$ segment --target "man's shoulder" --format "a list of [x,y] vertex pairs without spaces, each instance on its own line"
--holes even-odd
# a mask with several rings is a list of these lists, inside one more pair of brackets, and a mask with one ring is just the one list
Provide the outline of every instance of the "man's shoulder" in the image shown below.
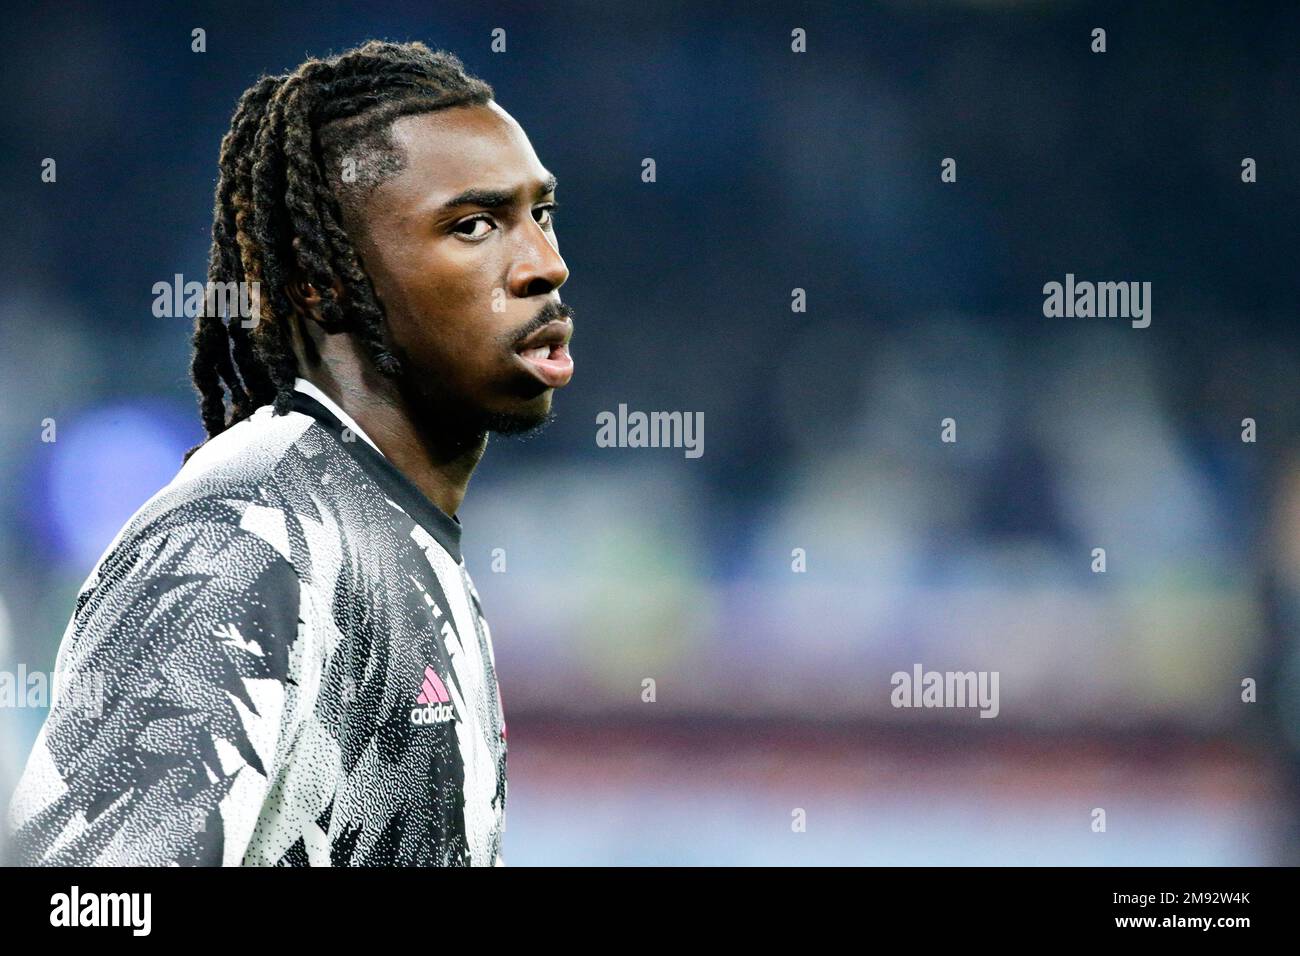
[[256,410],[254,414],[204,442],[185,463],[164,491],[174,489],[182,494],[201,494],[213,489],[239,489],[280,482],[286,460],[296,454],[311,457],[323,448],[328,437],[310,416],[292,410],[283,415],[274,414],[272,406],[266,405]]
[[287,562],[291,559],[286,524],[292,499],[301,493],[305,475],[314,459],[323,463],[327,456],[322,454],[331,439],[307,416],[296,413],[272,416],[270,406],[264,406],[253,416],[208,440],[185,462],[173,479],[136,510],[105,550],[88,584],[106,567],[135,562],[141,554],[167,544],[217,551],[257,537]]
[[300,583],[290,550],[274,532],[271,516],[279,512],[253,499],[254,490],[233,485],[221,488],[178,487],[146,504],[126,523],[98,561],[80,590],[75,617],[80,621],[84,612],[102,620],[123,615],[143,602],[151,607],[178,602],[191,606],[204,595],[223,594],[237,603],[239,593],[275,593],[282,599],[296,596]]

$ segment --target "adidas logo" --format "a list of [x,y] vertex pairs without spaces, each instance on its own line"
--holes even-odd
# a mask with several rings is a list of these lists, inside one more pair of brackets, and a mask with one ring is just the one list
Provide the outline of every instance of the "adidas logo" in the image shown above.
[[454,712],[449,695],[442,680],[431,666],[426,666],[424,673],[421,690],[416,702],[426,706],[413,708],[410,715],[410,722],[415,725],[424,725],[448,722],[454,719]]

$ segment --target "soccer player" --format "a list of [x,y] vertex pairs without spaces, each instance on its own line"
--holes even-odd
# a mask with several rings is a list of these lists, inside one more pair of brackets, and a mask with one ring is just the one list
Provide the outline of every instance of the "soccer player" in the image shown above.
[[455,56],[419,45],[372,42],[327,60],[311,59],[290,74],[264,77],[242,96],[221,147],[208,289],[233,282],[260,306],[253,317],[204,313],[196,322],[192,371],[208,439],[188,453],[182,469],[120,531],[84,584],[57,656],[52,706],[13,797],[8,820],[19,863],[105,865],[500,865],[506,794],[506,733],[490,633],[461,554],[458,510],[490,432],[525,433],[550,420],[553,390],[570,381],[572,314],[557,292],[568,276],[553,227],[555,179],[540,162],[521,127]]

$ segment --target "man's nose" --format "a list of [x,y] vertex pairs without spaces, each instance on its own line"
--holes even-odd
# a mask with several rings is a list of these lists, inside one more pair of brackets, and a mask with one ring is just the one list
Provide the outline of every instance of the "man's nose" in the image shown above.
[[511,275],[511,289],[513,294],[520,297],[528,297],[547,294],[563,285],[569,274],[567,267],[557,248],[552,236],[538,225],[527,231],[527,236]]

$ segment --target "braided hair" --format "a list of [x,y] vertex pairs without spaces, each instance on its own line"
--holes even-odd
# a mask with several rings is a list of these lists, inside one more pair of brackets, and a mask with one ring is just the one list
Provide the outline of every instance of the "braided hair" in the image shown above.
[[[221,145],[208,273],[209,285],[258,283],[260,311],[249,329],[237,314],[224,319],[213,307],[202,310],[195,323],[191,373],[208,439],[270,403],[278,415],[289,412],[297,369],[288,323],[293,311],[286,287],[297,272],[319,291],[321,326],[328,331],[347,331],[356,336],[380,373],[393,378],[401,371],[398,359],[385,347],[382,332],[383,312],[345,225],[369,192],[402,167],[402,156],[388,132],[398,117],[459,106],[485,104],[495,96],[491,85],[467,73],[457,56],[414,43],[371,42],[327,59],[309,59],[291,73],[263,77],[242,95]],[[336,294],[336,281],[343,291],[342,302]],[[186,452],[186,461],[203,443]],[[226,391],[231,395],[227,420]]]

